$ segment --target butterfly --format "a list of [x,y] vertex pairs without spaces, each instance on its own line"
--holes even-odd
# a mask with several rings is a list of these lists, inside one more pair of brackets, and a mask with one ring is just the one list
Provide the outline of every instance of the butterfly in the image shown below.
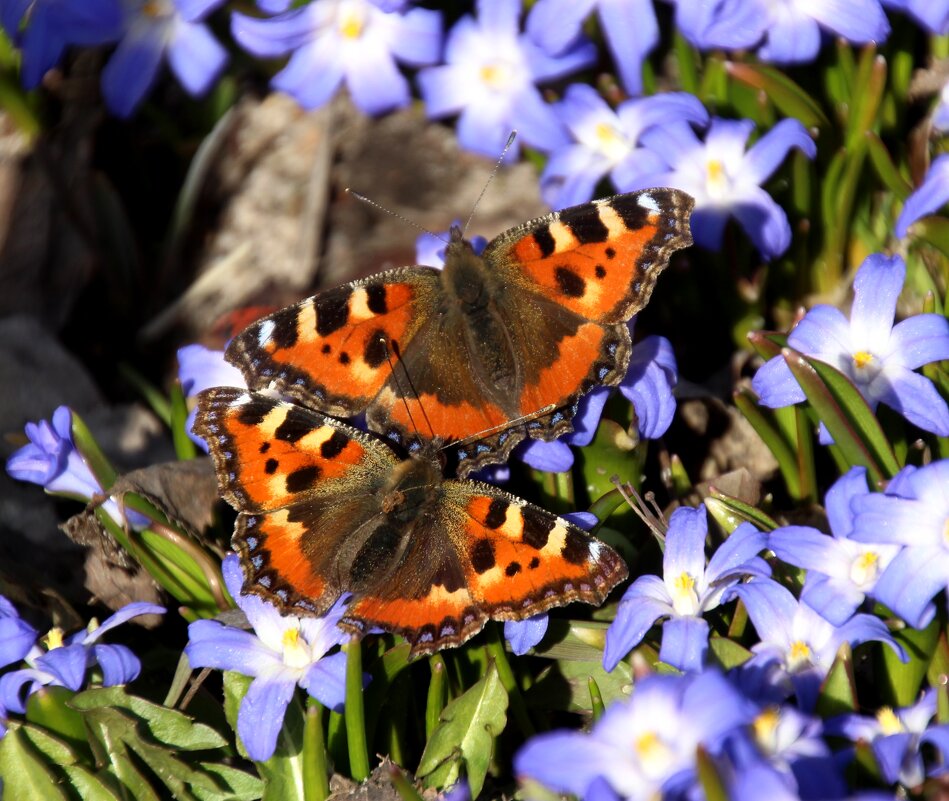
[[459,477],[489,464],[505,462],[516,444],[528,436],[548,441],[570,431],[580,398],[593,387],[618,385],[627,371],[632,346],[627,321],[645,306],[672,252],[692,243],[688,222],[694,199],[677,189],[658,188],[597,200],[538,218],[499,234],[478,256],[459,228],[452,228],[443,270],[419,265],[394,269],[323,292],[254,322],[230,342],[225,357],[242,371],[250,389],[271,389],[319,412],[346,418],[365,412],[368,427],[411,451],[434,450],[456,442]]
[[283,613],[322,615],[344,592],[352,595],[340,625],[357,636],[376,628],[404,636],[415,656],[461,644],[480,631],[488,619],[520,620],[576,600],[597,604],[629,573],[617,552],[571,523],[495,487],[470,480],[444,479],[439,464],[418,454],[402,460],[385,442],[335,419],[268,394],[218,387],[199,393],[195,429],[209,444],[222,495],[238,512],[232,544],[239,553],[245,577],[244,590],[274,602]]

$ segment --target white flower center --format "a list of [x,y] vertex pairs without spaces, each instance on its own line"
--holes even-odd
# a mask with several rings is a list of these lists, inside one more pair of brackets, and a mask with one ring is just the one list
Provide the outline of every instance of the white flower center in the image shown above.
[[945,547],[949,548],[949,519],[948,517],[944,523],[943,530],[943,542]]
[[677,614],[684,616],[695,616],[699,610],[699,600],[695,588],[695,578],[684,571],[673,580],[671,592],[673,607]]
[[787,666],[789,671],[793,672],[810,664],[812,653],[810,646],[802,640],[797,640],[791,644],[787,654]]
[[664,776],[668,771],[674,757],[674,753],[655,731],[647,731],[635,738],[633,745],[633,749],[640,762],[643,773],[652,778]]
[[341,36],[345,39],[354,40],[360,37],[364,29],[366,20],[362,9],[356,8],[349,8],[340,14],[338,22],[338,29]]
[[731,181],[724,164],[720,159],[712,159],[707,162],[706,168],[707,172],[706,177],[706,191],[710,199],[715,200],[719,200],[729,197],[731,190]]
[[862,587],[873,582],[880,573],[879,554],[873,551],[866,551],[860,555],[851,563],[850,572],[850,578],[852,582],[858,586]]
[[497,92],[503,92],[510,88],[514,82],[517,72],[513,64],[504,60],[499,60],[494,62],[482,65],[479,72],[479,76],[483,83],[490,89]]
[[295,628],[288,628],[284,633],[282,638],[283,654],[284,663],[290,668],[300,669],[310,664],[311,660],[310,650],[307,642],[301,635],[299,629]]
[[876,713],[877,721],[880,726],[882,735],[889,735],[896,734],[906,731],[902,723],[891,707],[884,706]]
[[623,133],[614,126],[605,122],[599,122],[595,128],[596,147],[606,158],[613,162],[619,162],[628,155],[631,149],[629,142]]

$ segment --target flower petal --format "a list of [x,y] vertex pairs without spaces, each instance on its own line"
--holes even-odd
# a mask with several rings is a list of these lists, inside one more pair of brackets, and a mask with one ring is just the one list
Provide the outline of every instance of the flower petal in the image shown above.
[[125,684],[137,678],[141,669],[141,662],[130,649],[123,645],[117,644],[100,644],[92,646],[92,655],[102,670],[103,676],[103,686],[107,687]]
[[659,30],[653,0],[600,0],[598,5],[602,31],[623,85],[629,94],[638,95],[643,91],[642,65],[648,55],[655,47],[659,39]]
[[897,301],[905,279],[906,270],[904,260],[897,255],[890,257],[880,254],[872,254],[866,258],[857,273],[853,283],[854,297],[850,320],[854,345],[877,351],[888,338],[893,325]]
[[662,580],[655,576],[641,576],[627,590],[619,604],[616,617],[607,630],[603,666],[608,671],[612,671],[623,657],[640,642],[659,617],[672,614],[673,610]]
[[708,584],[712,584],[728,574],[739,570],[751,560],[768,545],[768,536],[749,523],[743,523],[734,530],[716,550],[712,556],[705,571],[705,579]]
[[526,31],[533,41],[551,55],[558,55],[568,48],[582,34],[582,23],[596,5],[597,0],[539,0],[531,9],[525,24]]
[[743,229],[764,258],[768,259],[777,257],[787,250],[791,239],[791,229],[786,213],[771,197],[764,189],[756,186],[749,186],[742,189],[742,196],[733,204],[732,211]]
[[756,373],[752,379],[752,388],[758,396],[761,405],[771,408],[780,408],[802,402],[806,400],[806,395],[791,372],[786,360],[780,354],[767,361]]
[[758,54],[763,61],[782,64],[789,64],[807,62],[813,60],[819,52],[821,41],[821,32],[817,21],[803,11],[798,10],[792,3],[781,3],[775,5],[765,44],[759,49]]
[[249,632],[225,626],[214,620],[200,620],[189,624],[189,641],[185,648],[185,652],[192,667],[209,667],[224,670],[232,670],[247,676],[257,676],[282,667],[282,661],[279,655],[267,647],[255,636]]
[[760,185],[772,175],[786,158],[789,151],[796,147],[812,159],[816,156],[816,144],[802,124],[797,119],[787,118],[779,122],[750,148],[744,156],[742,177]]
[[147,614],[164,614],[167,609],[158,605],[145,602],[133,602],[123,607],[110,616],[100,625],[83,637],[82,642],[86,646],[95,642],[106,632],[122,624],[135,617]]
[[905,418],[918,427],[942,437],[949,436],[949,407],[931,380],[922,375],[903,368],[885,370],[885,386],[878,399],[902,414]]
[[906,548],[900,552],[888,566],[877,582],[871,595],[887,606],[914,628],[923,628],[932,620],[935,610],[932,599],[937,593],[946,588],[949,571],[949,556],[937,548],[916,547]]
[[155,81],[164,53],[164,31],[161,25],[133,25],[103,69],[102,76],[102,93],[107,106],[118,117],[128,117],[136,109]]
[[54,678],[56,682],[74,691],[79,690],[83,683],[88,665],[89,653],[83,645],[76,644],[56,648],[36,658],[35,666]]
[[322,658],[312,665],[300,683],[307,693],[318,700],[322,705],[337,712],[342,712],[345,699],[346,654],[341,651]]
[[504,636],[510,645],[512,652],[516,655],[521,656],[525,654],[542,640],[548,628],[549,616],[545,613],[518,621],[504,621]]
[[858,466],[852,468],[832,485],[825,495],[825,507],[831,532],[836,539],[849,538],[853,528],[853,519],[854,513],[852,505],[854,499],[869,494],[866,477],[866,468]]
[[702,668],[708,648],[709,625],[702,617],[681,616],[669,618],[662,625],[662,640],[659,656],[660,660],[683,671],[698,671]]
[[168,48],[169,65],[179,81],[191,96],[200,96],[206,93],[216,81],[227,63],[228,57],[226,50],[215,38],[206,24],[181,22],[178,26]]
[[346,83],[354,103],[364,113],[374,115],[396,108],[403,107],[409,103],[410,97],[408,81],[398,69],[391,55],[386,50],[373,53],[361,53],[359,58],[353,59],[348,63],[346,71]]
[[574,460],[573,452],[567,444],[560,440],[548,442],[533,439],[528,442],[519,445],[516,452],[517,457],[530,466],[536,469],[548,472],[564,472],[570,469]]
[[949,199],[949,154],[943,154],[935,159],[927,172],[923,182],[907,199],[896,222],[895,231],[897,237],[902,238],[907,235],[909,227],[922,217],[926,216],[940,209]]
[[910,369],[915,369],[931,362],[949,359],[949,321],[943,315],[926,313],[914,315],[900,322],[892,329],[889,342],[892,355],[898,358],[902,365]]
[[274,679],[257,678],[253,681],[241,702],[238,713],[238,733],[250,758],[259,762],[268,760],[275,751],[277,738],[284,721],[287,707],[294,693],[296,686],[295,682],[286,678]]

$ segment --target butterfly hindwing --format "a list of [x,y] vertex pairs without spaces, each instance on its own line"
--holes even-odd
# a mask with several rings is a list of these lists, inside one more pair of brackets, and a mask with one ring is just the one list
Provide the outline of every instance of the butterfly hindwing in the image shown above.
[[387,474],[399,461],[389,449],[357,430],[298,405],[277,400],[271,396],[230,388],[216,388],[200,393],[194,430],[207,441],[218,472],[222,495],[239,513],[232,544],[239,551],[246,578],[246,589],[275,601],[282,608],[320,613],[329,608],[343,590],[336,561],[347,554],[343,541],[353,542],[382,515],[378,498]]
[[[341,624],[361,633],[374,626],[403,635],[412,645],[412,655],[429,653],[449,645],[459,645],[481,630],[487,620],[522,620],[576,600],[598,605],[628,573],[625,563],[611,548],[565,520],[494,487],[471,481],[446,481],[441,484],[438,504],[431,513],[415,520],[412,538],[417,547],[390,580],[366,591],[351,603]],[[429,580],[413,584],[413,578],[424,574]]]

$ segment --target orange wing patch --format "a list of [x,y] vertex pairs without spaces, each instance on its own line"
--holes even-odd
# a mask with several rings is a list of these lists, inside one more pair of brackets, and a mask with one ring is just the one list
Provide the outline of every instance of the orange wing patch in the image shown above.
[[627,567],[615,551],[568,522],[538,507],[485,486],[493,495],[470,497],[463,508],[469,519],[465,528],[468,565],[468,583],[472,596],[496,619],[522,619],[575,600],[600,604],[612,588],[628,575]]
[[686,194],[670,189],[656,189],[599,200],[567,209],[516,229],[522,236],[509,245],[509,252],[520,269],[549,297],[587,319],[605,323],[623,322],[647,303],[659,272],[666,266],[670,251],[692,243],[687,220],[693,202]]
[[326,291],[256,322],[232,341],[226,352],[226,358],[241,370],[253,390],[272,386],[306,405],[311,405],[328,414],[351,416],[364,410],[392,374],[388,360],[409,342],[424,318],[424,309],[432,304],[427,292],[438,283],[436,272],[414,269],[410,275],[398,270]]

